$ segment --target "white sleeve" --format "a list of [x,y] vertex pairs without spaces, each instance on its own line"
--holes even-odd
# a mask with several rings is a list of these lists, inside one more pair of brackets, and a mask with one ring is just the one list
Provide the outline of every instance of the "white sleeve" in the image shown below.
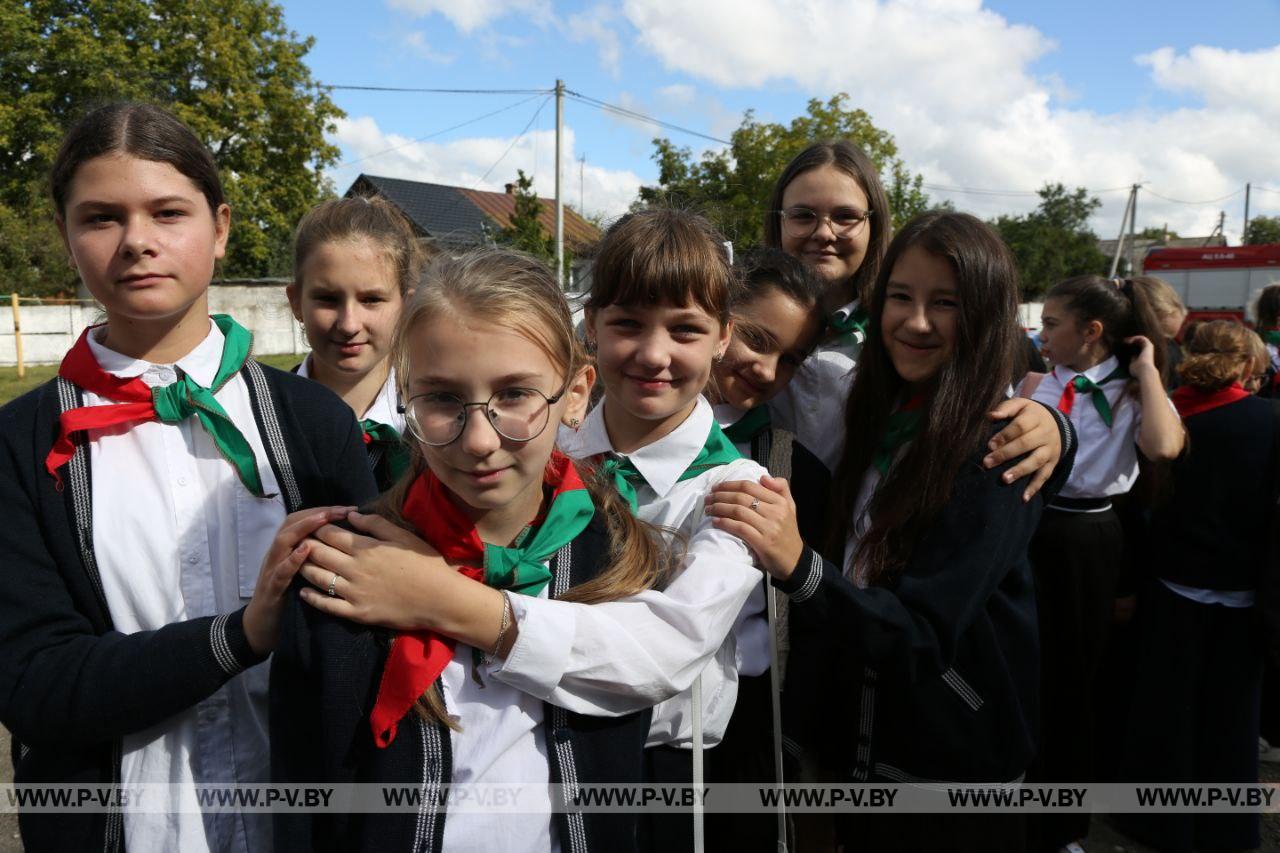
[[[652,706],[686,690],[723,645],[753,589],[761,584],[762,574],[753,564],[751,553],[741,539],[712,527],[711,518],[703,515],[690,538],[678,573],[663,591],[649,590],[617,601],[591,604],[511,596],[519,633],[511,651],[494,677],[531,695],[574,712],[598,716],[620,715]],[[765,470],[753,463],[737,466],[724,479],[758,479]]]

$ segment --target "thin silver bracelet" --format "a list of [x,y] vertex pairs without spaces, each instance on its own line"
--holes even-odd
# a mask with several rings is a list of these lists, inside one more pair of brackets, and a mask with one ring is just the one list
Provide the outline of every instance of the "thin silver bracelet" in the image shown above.
[[498,656],[507,632],[514,618],[512,605],[507,591],[503,590],[501,593],[503,597],[503,607],[499,630],[493,649],[485,659],[486,665],[491,665]]

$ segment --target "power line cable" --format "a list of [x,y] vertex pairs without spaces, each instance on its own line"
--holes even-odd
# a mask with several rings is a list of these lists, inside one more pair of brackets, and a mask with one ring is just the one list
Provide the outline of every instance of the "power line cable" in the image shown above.
[[354,85],[328,85],[322,84],[325,88],[335,91],[360,91],[402,93],[453,94],[517,95],[536,95],[553,94],[555,89],[461,89],[394,87]]
[[352,160],[345,162],[334,167],[335,171],[355,164],[423,142],[427,140],[467,126],[526,104],[539,96],[535,95],[485,114],[405,143]]
[[724,145],[732,145],[730,141],[662,120],[630,109],[605,102],[582,94],[573,90],[565,89],[565,95],[579,102],[619,116],[651,124]]
[[1155,197],[1169,202],[1188,205],[1206,205],[1217,204],[1239,195],[1244,192],[1244,188],[1242,187],[1232,193],[1222,197],[1214,199],[1199,201],[1190,201],[1171,198],[1160,194],[1148,188],[1144,187],[1145,192]]

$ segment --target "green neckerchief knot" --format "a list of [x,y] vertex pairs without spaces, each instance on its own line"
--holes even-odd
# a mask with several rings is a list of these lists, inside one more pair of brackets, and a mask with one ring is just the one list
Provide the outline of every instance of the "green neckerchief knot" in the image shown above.
[[151,388],[153,403],[159,420],[166,423],[179,423],[194,414],[211,437],[219,451],[234,468],[245,487],[257,497],[265,497],[252,447],[213,395],[242,368],[250,356],[252,334],[227,315],[212,315],[213,321],[225,337],[221,360],[211,387],[205,388],[183,372],[175,383]]
[[1119,366],[1099,382],[1095,383],[1083,374],[1078,375],[1070,382],[1077,394],[1088,393],[1095,408],[1101,418],[1108,428],[1112,428],[1114,417],[1113,412],[1102,386],[1115,379],[1128,378],[1129,374],[1123,366]]
[[892,410],[888,418],[885,429],[873,458],[873,465],[882,477],[886,476],[901,447],[913,440],[920,430],[925,412],[923,395],[917,394]]
[[[693,461],[676,480],[680,482],[690,479],[709,469],[743,458],[718,424],[713,422],[706,442]],[[633,512],[638,508],[637,484],[647,482],[629,458],[613,454],[606,458],[600,469],[602,477],[612,477],[617,490],[629,504]]]
[[866,340],[866,328],[869,317],[861,302],[857,302],[848,314],[838,311],[829,316],[827,322],[828,329],[841,335],[851,337],[854,342],[860,344]]
[[1280,346],[1280,329],[1266,330],[1262,334],[1264,341],[1269,344]]
[[485,543],[484,566],[484,584],[497,589],[505,589],[519,594],[537,596],[552,578],[551,571],[545,563],[562,547],[575,539],[589,524],[595,511],[589,492],[580,487],[561,492],[552,499],[549,509],[540,524],[536,523],[525,530],[512,546],[501,546]]
[[375,444],[382,447],[392,481],[398,481],[407,469],[410,461],[409,452],[400,434],[394,427],[369,419],[359,421],[365,444]]
[[771,426],[771,417],[769,408],[765,404],[752,409],[730,426],[723,428],[723,432],[728,439],[735,444],[752,441],[757,434]]

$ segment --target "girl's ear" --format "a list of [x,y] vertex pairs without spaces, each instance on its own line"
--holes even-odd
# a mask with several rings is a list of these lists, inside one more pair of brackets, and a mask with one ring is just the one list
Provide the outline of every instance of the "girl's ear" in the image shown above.
[[1087,322],[1083,328],[1083,337],[1087,343],[1093,343],[1101,339],[1104,330],[1102,323],[1098,320],[1094,319]]
[[596,378],[596,372],[593,365],[584,365],[577,372],[565,391],[564,399],[568,402],[561,416],[561,422],[575,429],[585,419],[590,400],[590,394]]
[[735,321],[731,315],[722,328],[720,336],[715,352],[717,359],[723,358],[732,337],[735,325]]
[[295,280],[286,286],[286,295],[290,305],[293,315],[298,322],[302,323],[303,319],[301,309],[301,288]]
[[215,237],[215,244],[214,253],[215,259],[221,259],[225,256],[226,246],[229,234],[231,212],[229,205],[224,203],[218,207],[214,215]]

